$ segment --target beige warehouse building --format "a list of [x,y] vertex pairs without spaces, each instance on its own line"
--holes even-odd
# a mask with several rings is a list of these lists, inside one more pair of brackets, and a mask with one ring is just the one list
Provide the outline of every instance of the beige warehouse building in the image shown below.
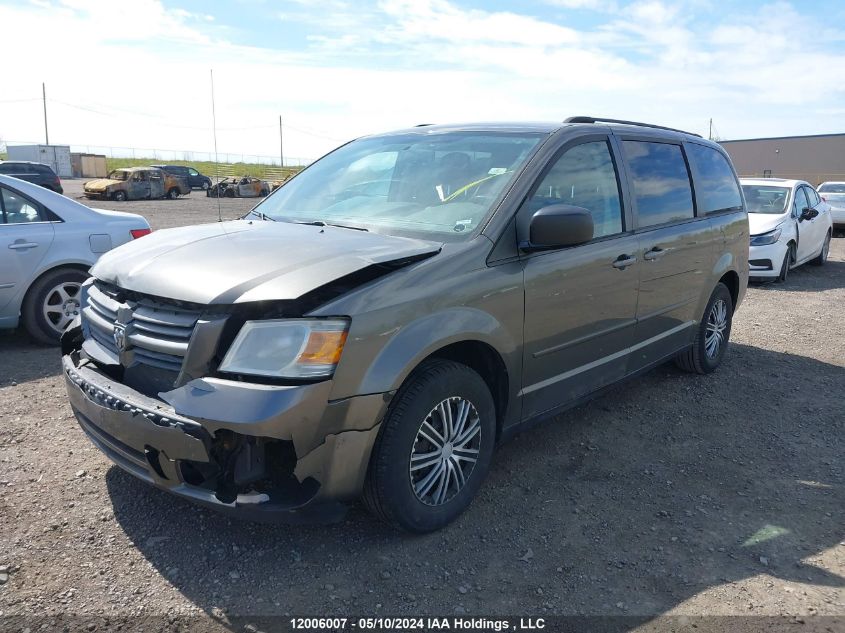
[[720,142],[730,156],[740,176],[774,177],[805,180],[816,186],[823,181],[832,180],[845,181],[845,133],[816,135],[734,140]]

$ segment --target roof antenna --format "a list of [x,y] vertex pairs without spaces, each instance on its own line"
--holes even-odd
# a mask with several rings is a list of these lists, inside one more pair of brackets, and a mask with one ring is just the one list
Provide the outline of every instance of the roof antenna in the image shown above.
[[220,167],[219,169],[217,142],[216,131],[216,116],[214,90],[213,69],[210,69],[211,85],[212,116],[213,120],[213,135],[214,141],[215,163],[216,191],[218,211],[218,222],[222,222],[222,214],[220,198],[220,181],[219,177]]

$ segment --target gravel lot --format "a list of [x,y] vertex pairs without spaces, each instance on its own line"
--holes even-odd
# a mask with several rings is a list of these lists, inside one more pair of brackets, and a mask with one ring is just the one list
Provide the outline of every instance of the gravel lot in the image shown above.
[[[498,451],[490,477],[468,512],[445,531],[420,538],[394,533],[356,506],[338,526],[268,526],[235,521],[188,504],[141,483],[112,465],[79,431],[66,400],[56,350],[32,346],[21,332],[0,336],[0,615],[42,614],[73,622],[73,616],[142,616],[153,627],[202,622],[203,627],[244,630],[235,617],[279,614],[364,616],[451,614],[547,616],[551,614],[637,616],[640,623],[659,615],[787,615],[806,630],[834,630],[845,622],[818,616],[845,616],[845,321],[845,238],[834,239],[828,266],[796,269],[786,285],[752,286],[734,322],[733,345],[722,369],[706,377],[691,376],[667,365],[616,388],[608,396],[560,416],[555,422],[527,431]],[[217,220],[216,201],[196,192],[183,200],[93,204],[143,213],[155,228]],[[247,212],[255,200],[222,200],[224,219]],[[79,196],[81,181],[66,181],[68,195]]]

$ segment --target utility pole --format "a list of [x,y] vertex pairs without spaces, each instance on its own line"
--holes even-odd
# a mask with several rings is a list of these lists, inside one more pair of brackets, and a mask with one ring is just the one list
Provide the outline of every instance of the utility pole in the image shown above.
[[712,126],[713,128],[712,122],[713,122],[712,118],[710,118],[709,123],[709,130],[708,139],[712,141],[713,140],[712,131]]
[[47,121],[46,93],[46,89],[44,81],[42,82],[42,89],[43,107],[44,115],[45,137],[45,144],[49,146],[49,139]]
[[280,167],[284,167],[283,139],[282,116],[280,114],[279,119],[280,145]]

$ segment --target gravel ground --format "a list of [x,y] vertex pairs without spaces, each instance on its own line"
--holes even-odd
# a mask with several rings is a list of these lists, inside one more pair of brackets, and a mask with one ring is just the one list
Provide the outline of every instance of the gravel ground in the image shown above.
[[[829,631],[845,623],[818,616],[845,616],[845,439],[842,402],[845,381],[845,238],[834,239],[828,266],[796,269],[786,285],[753,286],[735,319],[731,351],[721,369],[710,376],[691,376],[667,365],[614,389],[609,395],[526,432],[499,449],[486,484],[468,512],[443,532],[415,538],[389,530],[355,506],[343,523],[330,526],[269,526],[236,521],[188,504],[142,483],[112,465],[79,431],[66,400],[56,350],[33,346],[20,331],[0,338],[0,615],[140,617],[152,620],[243,630],[232,618],[279,614],[342,615],[499,614],[545,616],[553,614],[635,616],[642,622],[659,615],[787,615],[790,622],[823,623]],[[216,220],[216,202],[197,192],[183,200],[104,204],[145,214],[154,228]],[[222,200],[224,219],[247,211],[254,200]],[[68,194],[77,196],[82,183],[67,181]]]

